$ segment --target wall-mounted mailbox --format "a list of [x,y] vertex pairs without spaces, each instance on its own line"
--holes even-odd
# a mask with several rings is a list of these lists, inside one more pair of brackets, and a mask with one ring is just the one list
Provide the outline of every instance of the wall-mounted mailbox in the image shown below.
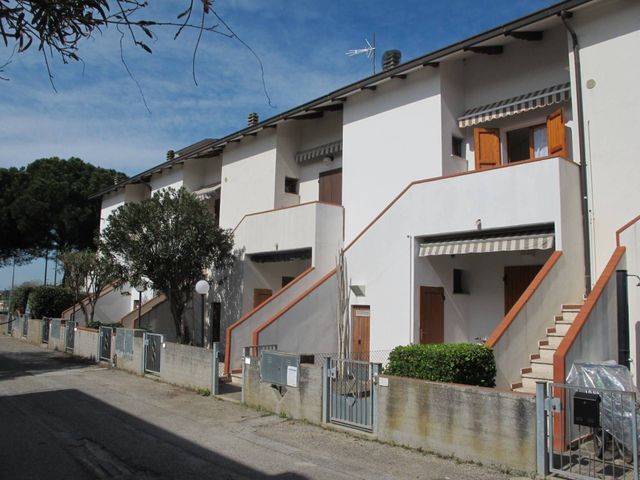
[[600,427],[600,407],[601,399],[600,395],[596,394],[578,391],[574,393],[573,402],[573,424],[595,428]]
[[281,352],[264,350],[261,354],[260,365],[260,376],[261,382],[281,386],[285,386],[297,388],[299,385],[300,361],[300,356],[296,354],[285,353]]

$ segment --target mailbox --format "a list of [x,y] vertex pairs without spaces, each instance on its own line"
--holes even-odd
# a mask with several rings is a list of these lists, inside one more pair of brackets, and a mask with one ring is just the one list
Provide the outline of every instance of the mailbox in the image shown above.
[[601,400],[600,395],[586,392],[577,391],[574,395],[573,400],[573,424],[595,428],[600,427],[600,406]]

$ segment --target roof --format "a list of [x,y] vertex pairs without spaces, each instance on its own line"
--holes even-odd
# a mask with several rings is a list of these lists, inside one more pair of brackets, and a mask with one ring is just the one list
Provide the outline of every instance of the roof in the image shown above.
[[463,51],[500,36],[508,36],[513,32],[564,12],[577,8],[595,0],[565,0],[510,22],[424,55],[393,68],[365,78],[258,123],[235,132],[218,140],[206,139],[177,151],[175,159],[161,164],[93,195],[89,198],[96,198],[131,183],[135,183],[154,173],[190,158],[219,154],[228,143],[240,141],[246,135],[254,135],[266,128],[271,128],[283,121],[294,119],[314,118],[320,112],[342,109],[342,104],[347,97],[363,90],[374,88],[376,85],[395,78],[405,78],[406,74],[425,67],[438,67],[438,61],[451,54]]

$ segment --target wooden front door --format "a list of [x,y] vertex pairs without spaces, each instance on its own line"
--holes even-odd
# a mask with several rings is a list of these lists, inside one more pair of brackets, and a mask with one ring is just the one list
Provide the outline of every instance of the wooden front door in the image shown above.
[[533,279],[541,268],[543,265],[525,265],[521,266],[507,266],[504,270],[504,291],[505,315],[510,310],[531,283]]
[[258,306],[268,299],[268,298],[272,296],[272,291],[269,289],[256,289],[258,288],[254,289],[254,297],[253,306],[254,308]]
[[440,287],[420,286],[420,344],[437,343],[444,343],[444,288]]
[[479,170],[497,167],[501,164],[500,145],[500,137],[498,129],[490,128],[474,128],[474,149],[476,169]]
[[342,205],[342,168],[320,173],[319,178],[319,201],[322,202],[338,205]]
[[352,360],[369,361],[369,356],[370,342],[369,338],[370,326],[370,306],[352,306]]

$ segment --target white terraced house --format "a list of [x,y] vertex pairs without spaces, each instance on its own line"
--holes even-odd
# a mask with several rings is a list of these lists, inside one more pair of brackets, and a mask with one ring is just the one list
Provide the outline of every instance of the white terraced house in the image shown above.
[[[282,351],[317,353],[337,352],[336,314],[337,302],[336,254],[344,247],[350,282],[350,342],[353,355],[366,360],[373,351],[387,351],[400,344],[484,341],[494,349],[498,368],[497,386],[532,393],[536,378],[563,381],[574,359],[614,359],[629,366],[637,376],[640,293],[635,276],[640,274],[640,165],[634,138],[640,129],[640,89],[640,3],[621,0],[568,0],[406,63],[388,65],[384,71],[261,122],[252,114],[248,127],[218,140],[205,140],[170,155],[166,162],[96,195],[102,196],[102,222],[120,204],[139,201],[161,188],[184,186],[206,201],[222,227],[234,229],[238,261],[233,272],[213,272],[207,329],[225,345],[227,372],[241,368],[242,347],[275,343]],[[170,320],[163,320],[163,300],[148,292],[143,300],[147,322],[171,335]],[[118,313],[131,323],[135,290]]]

